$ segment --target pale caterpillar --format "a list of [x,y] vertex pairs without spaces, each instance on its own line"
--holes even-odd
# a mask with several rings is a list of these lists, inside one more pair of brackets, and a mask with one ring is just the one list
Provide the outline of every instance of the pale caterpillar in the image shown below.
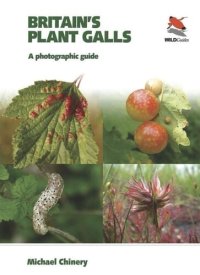
[[33,210],[33,227],[36,233],[40,234],[41,235],[45,235],[48,231],[48,226],[46,222],[48,213],[50,209],[56,205],[62,194],[64,186],[62,177],[59,174],[55,173],[51,173],[53,174],[48,174],[48,184],[44,191],[41,194],[39,198],[35,204]]

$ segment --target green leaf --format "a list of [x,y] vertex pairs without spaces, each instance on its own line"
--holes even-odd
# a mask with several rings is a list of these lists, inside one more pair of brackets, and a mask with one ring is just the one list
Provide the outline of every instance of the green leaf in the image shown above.
[[9,178],[9,174],[7,170],[4,165],[1,165],[0,163],[0,180],[8,180]]
[[7,221],[15,219],[15,218],[17,214],[17,204],[15,200],[11,200],[3,197],[1,195],[0,197],[0,222],[3,221]]
[[148,156],[147,154],[142,153],[136,149],[133,141],[127,139],[123,139],[120,132],[115,128],[114,128],[110,131],[108,131],[104,129],[104,163],[151,163],[151,161]]
[[16,220],[22,219],[30,213],[30,207],[32,210],[35,201],[36,201],[35,195],[38,191],[38,186],[41,182],[38,182],[37,178],[32,175],[27,175],[29,176],[23,176],[17,179],[15,183],[12,187],[11,192],[12,200],[15,201],[16,205],[17,212],[14,218]]
[[0,196],[0,221],[2,220],[6,221],[7,220],[13,220],[18,221],[23,219],[28,216],[28,217],[32,217],[32,213],[33,207],[38,198],[39,194],[45,189],[46,185],[46,180],[39,178],[38,178],[33,175],[29,175],[25,176],[22,176],[16,180],[17,181],[13,184],[9,184],[8,188],[10,192],[6,193],[8,197],[6,198]]
[[[39,180],[39,179],[32,175],[27,175],[29,176],[23,176],[17,179],[16,182],[9,187],[10,191],[10,198],[7,198],[6,201],[8,205],[8,208],[11,204],[11,210],[13,210],[12,205],[14,205],[14,210],[13,214],[8,216],[8,218],[17,221],[22,220],[24,217],[32,215],[32,211],[34,203],[35,203],[38,198],[38,195],[45,187],[44,181]],[[6,218],[6,213],[4,218]]]
[[178,89],[175,89],[167,85],[164,85],[163,90],[161,97],[161,103],[159,115],[155,120],[164,125],[168,132],[170,139],[169,141],[171,146],[173,150],[178,152],[179,150],[179,146],[177,145],[189,146],[190,142],[184,129],[188,124],[188,123],[182,112],[184,110],[190,110],[190,105],[188,100],[182,91]]
[[[59,92],[63,92],[60,87],[64,90],[69,88],[72,83],[62,82],[62,86],[58,86],[60,85],[58,81],[54,80],[49,80],[51,81],[38,81],[34,82],[34,85],[32,85],[26,88],[19,90],[19,95],[13,98],[11,103],[7,108],[5,114],[7,116],[13,118],[13,117],[26,119],[29,115],[30,111],[35,108],[37,104],[44,102],[48,95],[57,95],[59,89]],[[51,91],[52,87],[56,88],[55,89]]]
[[37,184],[37,178],[31,175],[27,175],[29,176],[23,176],[17,179],[15,183],[12,188],[11,193],[13,198],[18,199],[22,201],[25,200],[29,200],[36,193],[38,189]]
[[22,119],[13,139],[13,151],[15,167],[22,168],[32,164],[44,162],[58,164],[71,164],[75,163],[88,164],[93,164],[97,163],[98,148],[94,140],[92,131],[88,116],[87,101],[77,87],[75,82],[71,83],[52,81],[38,81],[34,85],[19,91],[19,95],[14,98],[12,103],[8,107],[5,114],[10,117],[17,117]]

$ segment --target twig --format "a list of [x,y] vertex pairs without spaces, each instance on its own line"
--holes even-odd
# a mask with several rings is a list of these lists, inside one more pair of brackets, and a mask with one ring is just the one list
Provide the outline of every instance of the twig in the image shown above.
[[84,75],[83,74],[81,75],[77,78],[76,78],[74,82],[76,85],[78,89],[79,87],[81,82]]
[[61,237],[68,242],[73,243],[80,243],[80,241],[75,237],[67,232],[65,232],[59,229],[49,226],[48,225],[48,229],[50,233],[57,235],[60,237]]

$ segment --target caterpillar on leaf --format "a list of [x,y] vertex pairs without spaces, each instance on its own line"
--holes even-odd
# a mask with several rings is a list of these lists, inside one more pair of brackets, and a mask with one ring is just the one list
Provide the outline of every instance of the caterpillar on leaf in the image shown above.
[[55,206],[60,198],[61,198],[64,187],[64,185],[62,177],[57,173],[51,173],[53,174],[48,174],[48,184],[44,191],[41,194],[39,198],[35,204],[33,210],[33,226],[34,230],[37,234],[44,235],[49,231],[47,223],[46,224],[47,217],[49,210]]

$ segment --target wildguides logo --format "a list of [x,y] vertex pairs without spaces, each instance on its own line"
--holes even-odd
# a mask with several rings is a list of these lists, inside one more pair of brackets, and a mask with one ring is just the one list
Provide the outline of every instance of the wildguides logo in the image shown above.
[[[164,40],[166,42],[189,42],[189,40],[186,33],[187,29],[185,25],[185,21],[184,23],[183,20],[188,17],[182,17],[179,19],[175,17],[171,16],[169,18],[168,26],[167,31],[169,35],[170,33],[170,37],[165,37]],[[174,36],[175,34],[175,38]]]

